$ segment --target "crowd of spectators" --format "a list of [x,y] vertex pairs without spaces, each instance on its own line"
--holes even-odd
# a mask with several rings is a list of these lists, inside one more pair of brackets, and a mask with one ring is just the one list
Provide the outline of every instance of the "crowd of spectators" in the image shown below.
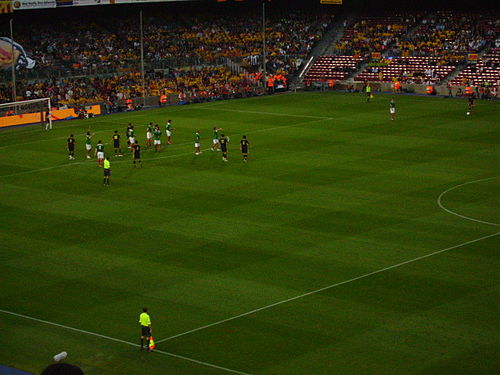
[[[131,72],[102,77],[86,77],[48,80],[30,83],[21,82],[17,85],[18,99],[28,100],[37,98],[50,97],[54,106],[82,104],[97,102],[104,102],[110,107],[116,103],[131,98],[142,97],[142,78],[140,72]],[[189,97],[203,96],[207,98],[217,98],[237,91],[253,89],[257,84],[244,74],[234,74],[228,68],[220,66],[218,67],[209,67],[173,69],[166,74],[162,72],[150,72],[145,75],[145,82],[146,96],[156,96],[172,94]],[[0,101],[11,101],[9,88],[4,86],[0,91]]]
[[[315,16],[302,14],[290,14],[285,17],[278,18],[269,22],[266,33],[267,42],[266,43],[267,70],[275,73],[288,75],[296,73],[299,69],[303,62],[305,57],[309,54],[316,43],[322,38],[334,18],[328,15]],[[245,67],[255,67],[262,65],[262,40],[261,42],[262,35],[259,33],[250,53],[246,52],[242,60]]]
[[[15,39],[22,44],[36,62],[36,70],[54,70],[59,75],[98,74],[111,71],[130,70],[130,66],[137,67],[140,60],[140,33],[136,14],[127,18],[99,18],[75,20],[62,20],[56,24],[41,21],[20,30]],[[187,18],[164,15],[152,15],[144,17],[144,57],[146,64],[156,64],[173,59],[184,61],[188,64],[199,63],[207,63],[214,64],[224,58],[239,58],[249,65],[257,59],[249,57],[257,56],[260,61],[262,50],[262,20],[257,15],[253,17],[243,14],[224,16],[209,14],[200,14]],[[277,61],[276,56],[306,56],[323,34],[331,22],[332,16],[322,15],[288,14],[284,16],[272,16],[267,20],[266,37],[267,55],[273,60],[276,70],[281,69],[285,73],[296,68],[295,61]]]
[[[344,34],[335,47],[338,54],[348,54],[365,59],[370,64],[355,78],[362,80],[387,81],[396,80],[407,83],[430,84],[438,84],[448,77],[458,64],[468,59],[472,67],[468,68],[472,76],[477,80],[485,79],[491,82],[496,82],[496,71],[489,69],[487,74],[478,79],[474,66],[480,52],[499,46],[500,41],[497,37],[500,31],[500,18],[498,12],[484,13],[464,13],[448,11],[437,11],[439,12],[405,13],[398,15],[390,14],[356,18],[349,24],[344,24]],[[461,75],[462,83],[467,83],[468,75]],[[479,66],[478,71],[482,69],[486,71],[488,67]]]
[[[99,16],[77,20],[62,20],[56,24],[40,20],[19,30],[16,37],[36,62],[35,71],[49,73],[50,79],[28,81],[20,74],[18,85],[18,100],[50,96],[55,103],[71,105],[92,102],[113,101],[142,96],[142,81],[139,73],[140,43],[137,14],[123,17],[108,18]],[[251,72],[256,72],[262,68],[262,19],[257,15],[200,13],[188,16],[149,14],[144,17],[144,58],[149,71],[146,75],[146,95],[158,96],[171,94],[192,97],[217,97],[241,90],[248,90],[259,84],[247,74],[234,73],[220,64],[227,59]],[[391,80],[395,69],[401,82],[437,83],[448,76],[450,67],[465,59],[469,53],[476,53],[500,43],[496,37],[500,29],[499,14],[486,15],[445,12],[430,13],[406,12],[405,13],[357,17],[345,26],[344,35],[336,44],[337,53],[372,62],[364,72],[371,74],[369,79],[383,81]],[[269,15],[266,28],[267,72],[287,77],[298,72],[306,57],[332,24],[333,16],[325,14],[302,14],[287,13]],[[351,74],[355,67],[338,64],[331,67],[331,72]],[[0,102],[11,101],[10,88],[0,85]],[[404,58],[421,58],[420,64],[407,65]],[[265,76],[260,84],[267,85]],[[388,56],[397,58],[393,60],[385,60]],[[398,64],[406,65],[399,70]],[[192,66],[181,69],[177,66]]]
[[[18,100],[42,97],[52,97],[56,102],[70,104],[104,100],[114,93],[115,97],[142,95],[142,87],[138,73],[140,58],[140,36],[137,14],[126,17],[60,20],[57,24],[46,22],[42,19],[19,30],[16,39],[36,62],[35,71],[51,79],[26,82],[21,71],[17,85]],[[254,85],[242,75],[232,74],[228,69],[216,68],[226,58],[236,61],[252,73],[262,67],[262,20],[257,15],[253,17],[243,14],[222,15],[202,14],[186,17],[175,17],[171,15],[151,15],[144,16],[144,58],[147,68],[162,67],[167,74],[147,74],[146,90],[148,95],[177,94],[199,90],[209,92],[233,90],[238,86]],[[320,39],[331,23],[333,15],[289,14],[283,15],[271,15],[267,21],[266,36],[267,72],[286,75],[294,74],[302,64],[306,56]],[[11,101],[10,88],[0,85],[0,102]],[[202,69],[178,69],[179,66],[212,66]],[[60,77],[87,76],[88,78],[61,78]]]
[[392,44],[397,43],[400,37],[406,33],[422,16],[418,14],[403,13],[399,15],[365,16],[358,17],[353,20],[350,25],[346,25],[343,36],[336,45],[336,49],[343,55],[348,54],[358,56],[368,57],[372,52],[384,52],[388,50]]
[[392,50],[390,55],[407,57],[410,56],[433,56],[440,57],[438,64],[441,65],[460,62],[465,59],[467,54],[480,52],[487,44],[495,39],[495,35],[500,27],[500,23],[499,18],[492,15],[472,14],[469,13],[465,14],[453,12],[437,12],[436,14],[424,19],[414,32],[400,38]]

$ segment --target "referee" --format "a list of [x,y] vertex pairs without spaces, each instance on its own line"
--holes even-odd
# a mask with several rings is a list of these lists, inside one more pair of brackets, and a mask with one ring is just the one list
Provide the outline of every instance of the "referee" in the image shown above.
[[147,347],[147,351],[150,352],[151,350],[149,349],[150,339],[152,333],[151,320],[149,315],[147,311],[148,311],[147,307],[143,307],[143,311],[140,315],[139,322],[141,326],[141,350],[144,350],[144,339],[146,338]]
[[104,161],[104,181],[103,179],[104,185],[109,185],[109,180],[111,172],[111,164],[109,160],[109,157],[106,157]]

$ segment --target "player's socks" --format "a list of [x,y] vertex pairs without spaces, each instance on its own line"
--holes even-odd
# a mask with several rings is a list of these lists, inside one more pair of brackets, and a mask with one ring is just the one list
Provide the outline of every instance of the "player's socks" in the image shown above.
[[106,179],[104,177],[103,182],[103,184],[106,185]]
[[145,349],[144,348],[144,339],[141,339],[141,350]]
[[150,352],[151,350],[149,348],[150,344],[150,340],[147,340],[147,351]]

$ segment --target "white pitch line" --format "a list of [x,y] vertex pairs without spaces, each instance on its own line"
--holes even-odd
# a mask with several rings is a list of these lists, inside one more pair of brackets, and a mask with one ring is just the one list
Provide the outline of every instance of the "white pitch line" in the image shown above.
[[448,189],[441,193],[437,199],[437,203],[441,209],[451,214],[464,219],[473,221],[489,225],[496,226],[500,226],[500,224],[481,220],[477,219],[457,213],[445,207],[442,203],[442,197],[449,192],[463,186],[483,181],[486,181],[500,178],[500,176],[496,176],[494,177],[484,178],[460,184],[452,187]]
[[489,238],[499,235],[499,232],[485,236],[472,240],[425,255],[387,267],[359,276],[340,282],[321,288],[293,297],[246,312],[241,314],[206,325],[156,341],[156,343],[160,343],[208,328],[243,317],[292,301],[314,294],[346,284],[377,274],[411,263],[451,250]]
[[[135,347],[140,347],[140,345],[134,343],[104,335],[89,331],[84,330],[77,328],[72,327],[29,316],[1,309],[0,308],[0,312],[6,314],[41,323],[88,335],[97,337],[116,342],[124,344]],[[231,369],[206,362],[200,361],[195,359],[172,353],[164,351],[158,350],[153,351],[157,353],[191,362],[204,366],[213,368],[221,370],[227,372],[242,375],[250,375],[252,374]]]

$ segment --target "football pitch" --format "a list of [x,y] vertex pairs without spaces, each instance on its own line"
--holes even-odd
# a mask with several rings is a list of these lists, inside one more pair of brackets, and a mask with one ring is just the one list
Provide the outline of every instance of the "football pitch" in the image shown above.
[[[480,102],[469,117],[465,100],[396,95],[396,121],[389,121],[389,95],[376,95],[370,104],[359,94],[325,93],[289,94],[158,109],[57,123],[49,133],[36,126],[0,130],[0,363],[38,374],[60,351],[68,351],[68,362],[81,366],[86,375],[207,375],[224,374],[449,375],[495,374],[499,371],[497,328],[498,237],[500,233],[498,153],[500,102]],[[123,136],[128,122],[133,122],[142,149],[143,168],[133,168],[130,151],[115,159],[110,137],[115,129]],[[85,160],[84,134],[90,127],[94,145],[101,139],[111,160],[111,186],[102,186],[102,172],[95,159]],[[143,306],[149,307],[157,350],[153,353],[140,352],[138,316]],[[160,123],[165,147],[160,154],[144,147],[147,122]],[[230,138],[228,163],[221,161],[221,153],[210,151],[214,125]],[[244,133],[251,143],[248,163],[243,163],[238,143]],[[71,132],[76,138],[76,161],[69,161],[65,142]],[[165,146],[165,125],[168,118],[174,122],[173,144]],[[203,154],[194,156],[194,131],[200,129]]]

